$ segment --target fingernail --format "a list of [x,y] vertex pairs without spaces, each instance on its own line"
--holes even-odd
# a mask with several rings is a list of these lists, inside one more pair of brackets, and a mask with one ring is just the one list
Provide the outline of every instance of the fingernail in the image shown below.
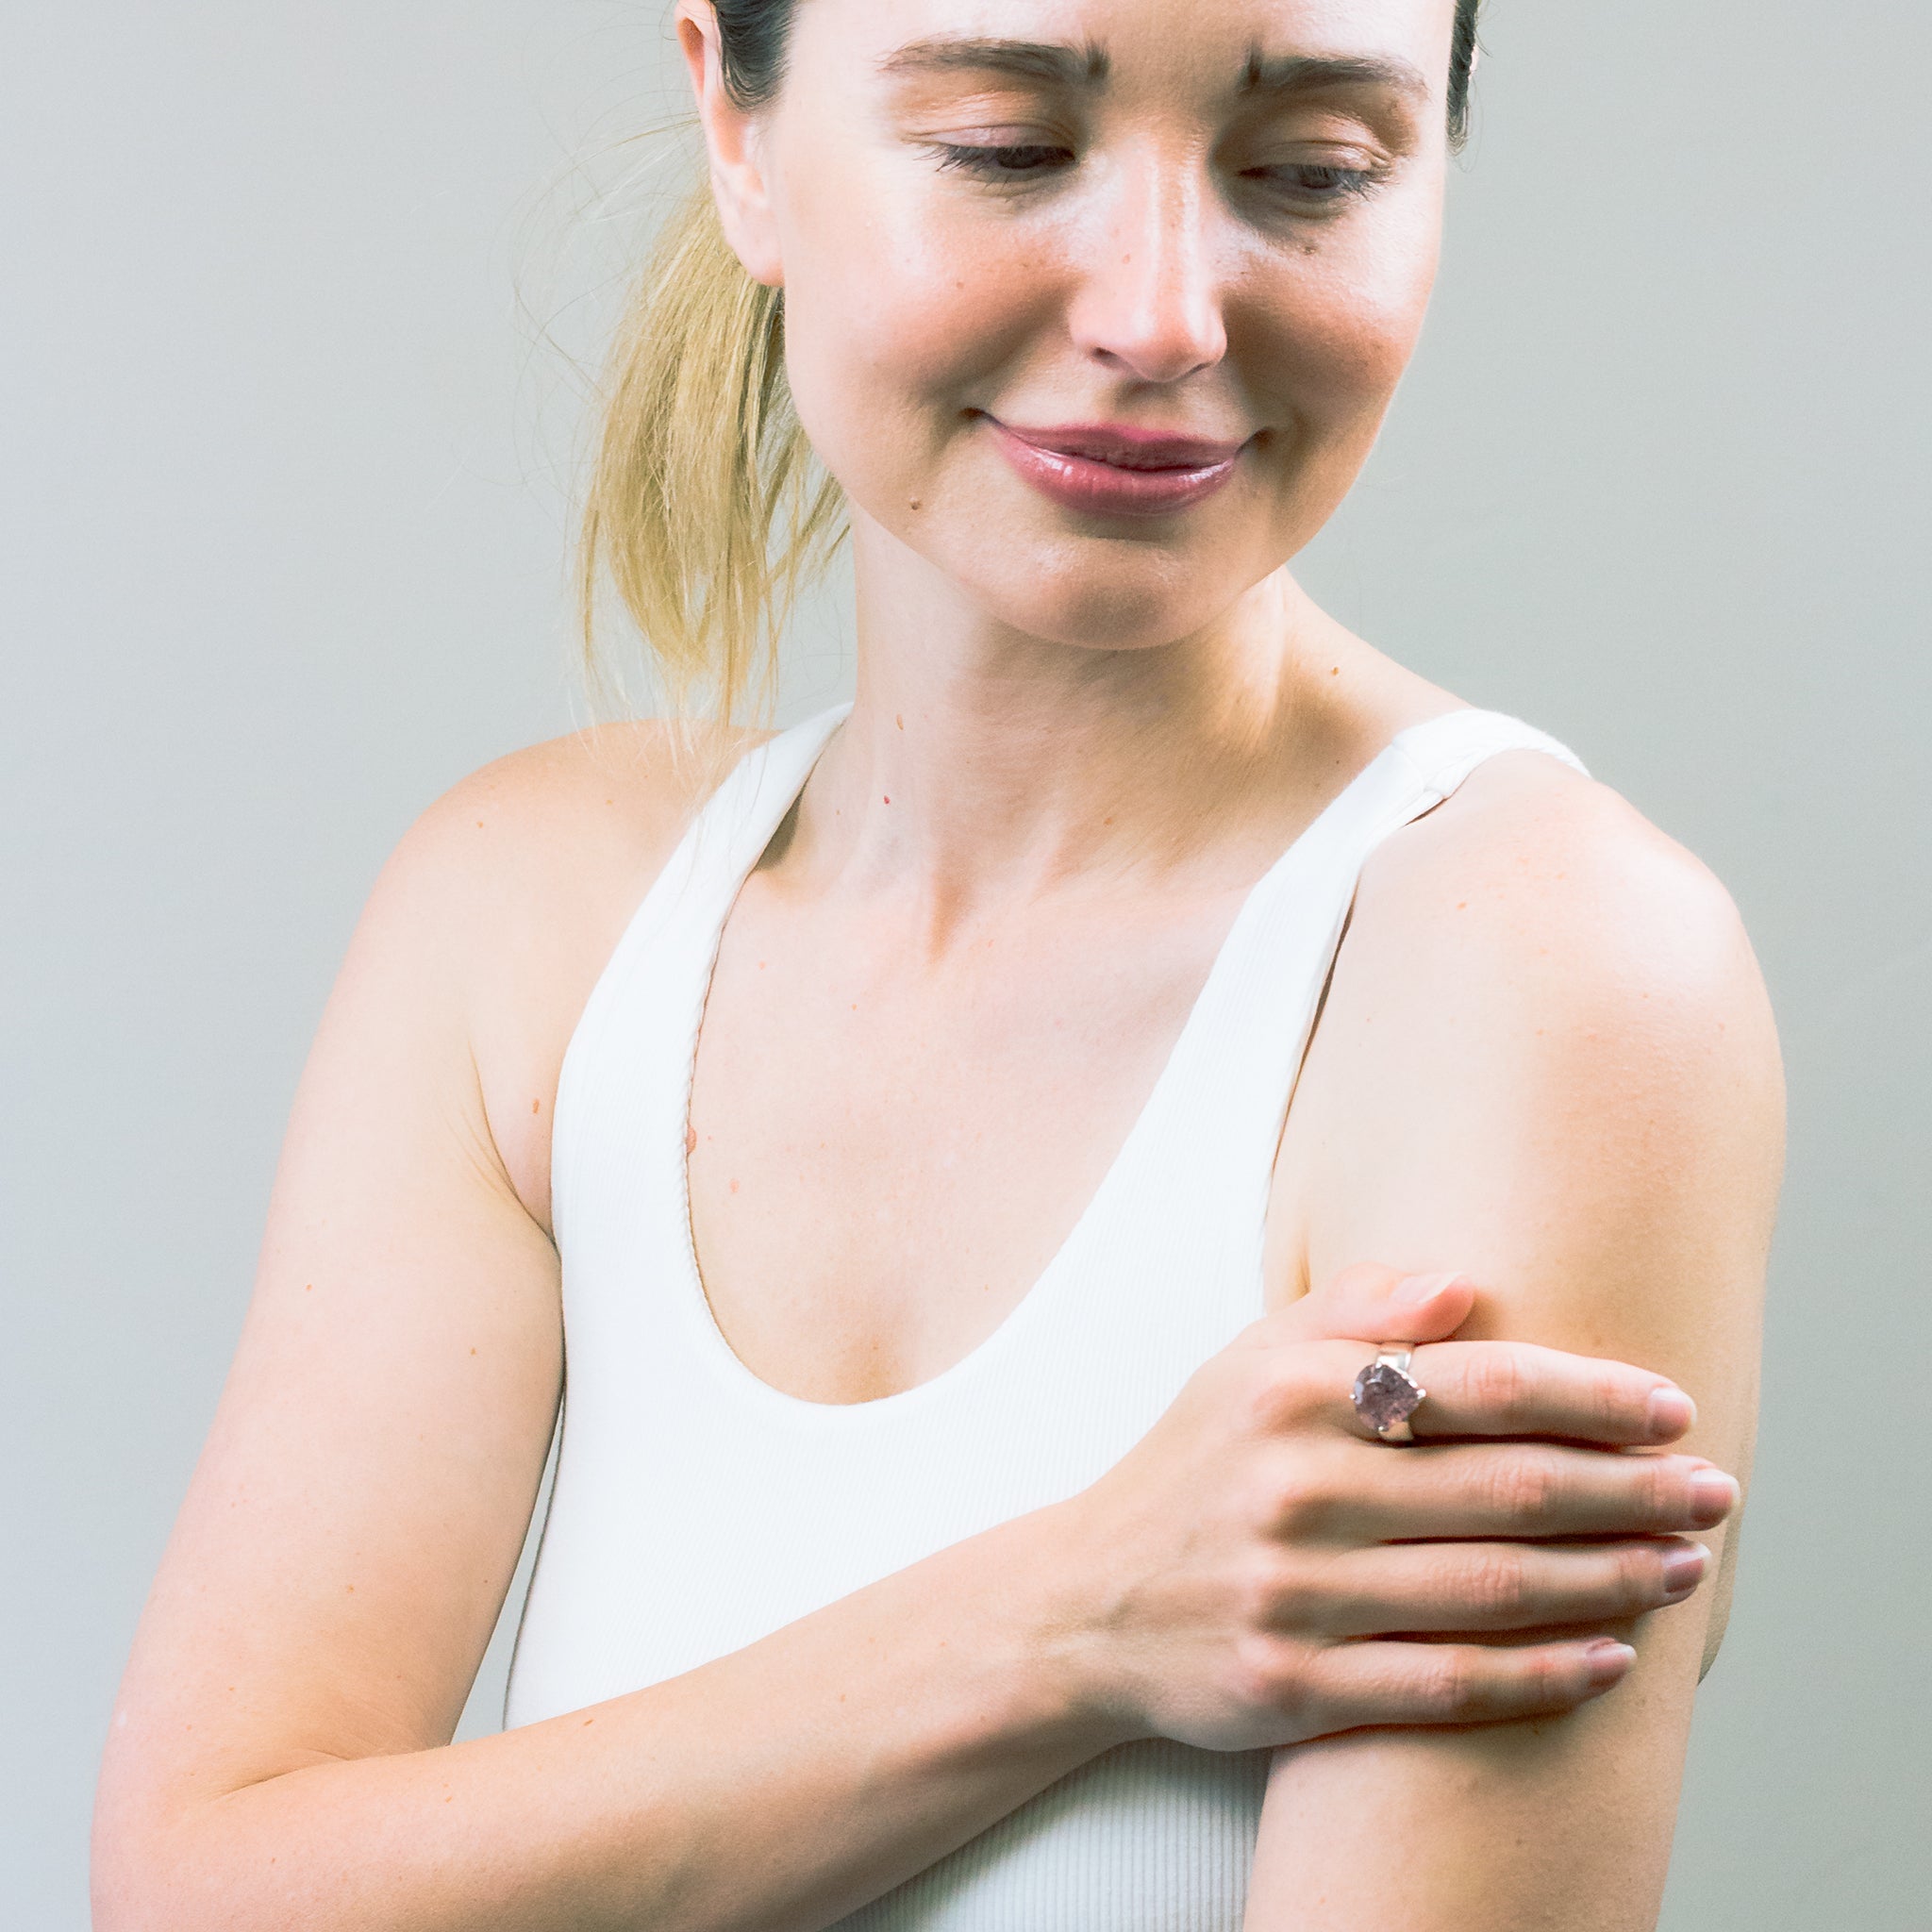
[[1708,1566],[1710,1555],[1708,1547],[1697,1542],[1673,1548],[1664,1555],[1661,1567],[1667,1592],[1673,1596],[1687,1594],[1701,1581]]
[[1409,1276],[1399,1284],[1392,1296],[1393,1301],[1407,1304],[1415,1304],[1424,1302],[1449,1287],[1464,1282],[1466,1277],[1455,1272]]
[[1696,1471],[1690,1480],[1692,1512],[1699,1527],[1712,1526],[1729,1513],[1740,1494],[1740,1487],[1734,1477],[1717,1469]]
[[1694,1403],[1685,1391],[1674,1386],[1663,1386],[1654,1391],[1649,1398],[1648,1421],[1651,1439],[1657,1441],[1668,1440],[1681,1434],[1694,1423],[1696,1412]]
[[1600,1640],[1586,1648],[1592,1683],[1601,1684],[1610,1682],[1623,1675],[1636,1657],[1636,1652],[1630,1645],[1612,1640]]

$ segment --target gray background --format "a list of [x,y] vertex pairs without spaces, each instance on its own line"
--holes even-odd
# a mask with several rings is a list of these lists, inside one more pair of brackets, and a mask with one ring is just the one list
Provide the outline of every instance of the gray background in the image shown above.
[[[4,948],[0,1382],[5,1463],[0,1824],[9,1920],[46,1932],[81,1927],[91,1784],[125,1646],[215,1400],[242,1311],[286,1108],[328,983],[378,862],[418,809],[465,771],[571,724],[560,487],[574,450],[572,381],[516,303],[580,346],[592,341],[636,225],[625,213],[583,221],[587,185],[646,187],[662,164],[609,142],[662,109],[663,8],[559,0],[333,0],[325,8],[80,0],[8,9],[0,214],[0,604]],[[1932,1885],[1924,1824],[1927,1459],[1909,1433],[1924,1406],[1932,912],[1921,752],[1927,723],[1927,149],[1922,138],[1932,14],[1920,1],[1620,0],[1613,8],[1493,0],[1472,150],[1454,186],[1448,258],[1425,342],[1368,475],[1303,572],[1342,619],[1459,693],[1551,728],[1728,882],[1756,938],[1783,1027],[1791,1092],[1790,1165],[1772,1283],[1759,1454],[1728,1644],[1702,1692],[1664,1924],[1673,1932],[1923,1929]],[[838,596],[811,613],[814,658],[790,708],[824,700],[840,675]],[[501,1697],[502,1631],[465,1723],[486,1728]]]

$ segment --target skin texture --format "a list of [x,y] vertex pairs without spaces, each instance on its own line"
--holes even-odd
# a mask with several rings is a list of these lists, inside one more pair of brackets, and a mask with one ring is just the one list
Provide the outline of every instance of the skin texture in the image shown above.
[[[921,1869],[1113,1740],[1156,1734],[1279,1744],[1256,1858],[1249,1932],[1404,1924],[1415,1932],[1637,1932],[1655,1924],[1696,1680],[1720,1639],[1736,1525],[1687,1512],[1683,1451],[1747,1472],[1762,1273],[1779,1173],[1782,1098],[1769,1008],[1735,909],[1711,875],[1607,790],[1534,754],[1501,756],[1370,859],[1280,1148],[1268,1227],[1268,1316],[1095,1491],[931,1559],[689,1676],[500,1738],[447,1743],[513,1570],[557,1409],[562,1344],[549,1214],[549,1129],[562,1049],[612,944],[700,800],[648,724],[535,746],[467,779],[410,830],[373,894],[303,1077],[237,1363],[138,1637],[104,1769],[95,1848],[100,1926],[821,1926]],[[753,114],[725,98],[708,9],[677,8],[725,230],[750,273],[786,288],[788,353],[801,418],[853,502],[859,699],[728,920],[698,1048],[690,1168],[696,1248],[719,1327],[754,1374],[812,1401],[864,1401],[937,1375],[999,1325],[1065,1235],[1139,1110],[1246,888],[1396,730],[1458,704],[1316,610],[1287,567],[1354,481],[1423,324],[1440,236],[1449,0],[1195,0],[1181,36],[1164,0],[806,0],[780,96]],[[1683,1440],[1560,1429],[1628,1450],[1364,1441],[1336,1398],[1365,1336],[1410,1335],[1425,1387],[1464,1390],[1464,1435],[1549,1435],[1553,1359],[1480,1344],[1532,1342],[1640,1397],[1669,1377],[1697,1401]],[[1234,481],[1186,514],[1125,524],[1048,503],[999,456],[986,417],[1024,425],[1105,421],[1246,441]],[[1596,1590],[1571,1624],[1524,1624],[1505,1558],[1485,1558],[1482,1613],[1440,1567],[1476,1496],[1548,1564],[1586,1560],[1564,1536],[1698,1534],[1723,1567],[1684,1602]],[[1106,85],[880,60],[962,33],[1104,47]],[[1373,59],[1421,78],[1257,100],[1236,86],[1253,50]],[[1456,1672],[1522,1668],[1567,1658],[1536,1716],[1457,1723]],[[1591,1697],[1575,1641],[1612,1631],[1636,1646],[1631,1674]],[[1550,1478],[1586,1464],[1630,1507],[1578,1521]],[[940,164],[960,145],[1049,157],[1024,183]],[[1405,1621],[1341,1629],[1407,1564]],[[1467,1274],[1405,1317],[1385,1300],[1404,1274]],[[1260,1587],[1265,1515],[1293,1505],[1303,1527]],[[1389,1704],[1338,1702],[1339,1672],[1381,1661]]]

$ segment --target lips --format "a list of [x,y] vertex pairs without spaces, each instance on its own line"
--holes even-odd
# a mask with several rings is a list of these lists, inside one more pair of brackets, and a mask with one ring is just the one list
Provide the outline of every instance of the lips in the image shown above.
[[1168,515],[1204,500],[1230,480],[1245,442],[1180,436],[1117,424],[1015,427],[987,416],[995,440],[1010,465],[1036,489],[1067,508],[1102,515]]

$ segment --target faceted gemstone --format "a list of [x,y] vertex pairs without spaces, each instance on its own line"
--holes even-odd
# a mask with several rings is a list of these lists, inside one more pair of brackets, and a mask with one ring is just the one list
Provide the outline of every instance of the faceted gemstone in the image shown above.
[[1357,1376],[1352,1395],[1357,1410],[1370,1426],[1381,1432],[1412,1413],[1424,1398],[1424,1391],[1392,1363],[1377,1362],[1366,1366]]

